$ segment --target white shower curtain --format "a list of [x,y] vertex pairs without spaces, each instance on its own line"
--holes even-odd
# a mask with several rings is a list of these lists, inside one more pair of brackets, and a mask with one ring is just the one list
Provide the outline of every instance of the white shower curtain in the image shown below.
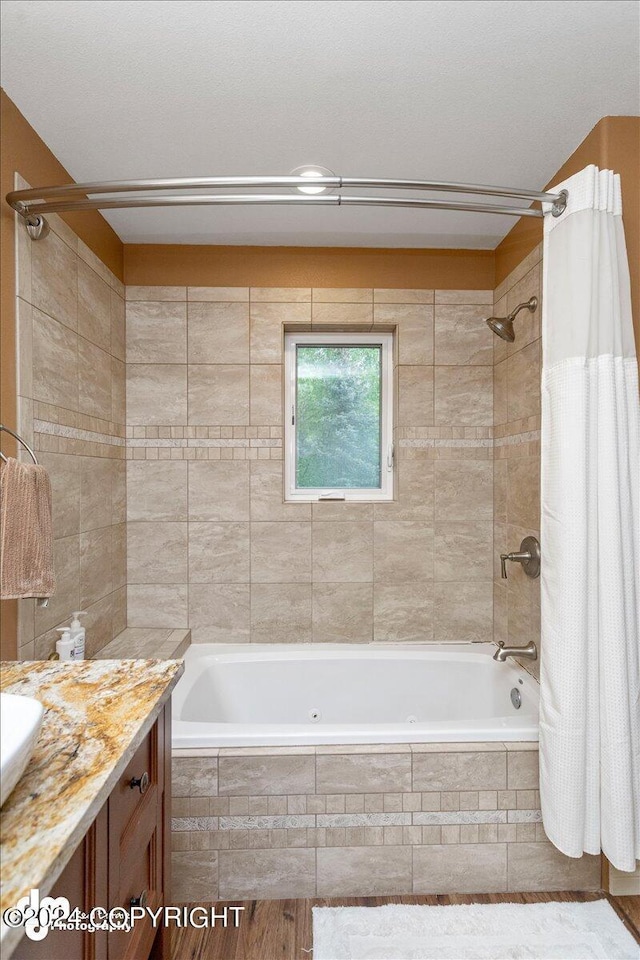
[[590,166],[552,190],[568,189],[568,208],[556,219],[545,204],[543,311],[541,567],[542,638],[540,732],[540,786],[545,832],[559,850],[572,858],[602,850],[616,868],[631,872],[640,853],[640,669],[639,665],[640,577],[640,462],[638,372],[631,315],[629,271],[622,220],[620,180],[613,172]]

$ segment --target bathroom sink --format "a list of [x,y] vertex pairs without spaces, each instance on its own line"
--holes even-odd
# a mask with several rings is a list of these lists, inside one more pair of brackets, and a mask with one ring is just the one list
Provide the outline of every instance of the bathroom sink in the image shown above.
[[2,806],[20,779],[31,757],[41,727],[44,709],[39,701],[30,697],[1,693],[0,698],[0,806]]

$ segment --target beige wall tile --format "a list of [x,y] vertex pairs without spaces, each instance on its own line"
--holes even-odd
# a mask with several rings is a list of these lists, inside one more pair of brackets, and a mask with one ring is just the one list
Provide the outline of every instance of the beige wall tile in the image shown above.
[[33,310],[32,305],[21,299],[16,299],[16,316],[17,328],[16,335],[17,339],[16,346],[17,350],[16,363],[16,392],[19,397],[33,398],[33,327],[32,318]]
[[489,522],[463,523],[450,522],[435,525],[435,567],[434,576],[437,581],[466,580],[488,580],[492,578],[493,564],[493,524]]
[[279,461],[253,460],[251,464],[251,490],[250,503],[251,519],[260,521],[299,520],[311,520],[311,503],[284,503],[283,498],[284,491],[283,462]]
[[314,303],[371,303],[373,300],[373,290],[369,288],[312,288],[312,299]]
[[314,301],[312,305],[312,325],[331,324],[363,324],[368,325],[373,323],[373,308],[372,301],[365,303],[321,303]]
[[249,365],[197,364],[190,364],[188,368],[188,390],[189,424],[225,424],[236,425],[249,423]]
[[187,301],[220,302],[249,302],[249,288],[245,287],[187,287]]
[[284,850],[223,850],[219,852],[219,895],[221,899],[235,899],[248,897],[281,899],[288,898],[313,897],[316,891],[315,852],[311,849],[288,849]]
[[411,891],[412,863],[412,846],[370,846],[366,847],[335,847],[317,848],[317,869],[318,897],[369,896],[377,896],[407,893]]
[[187,358],[187,311],[185,302],[140,301],[127,303],[126,312],[126,357],[128,363],[184,363]]
[[271,425],[278,425],[283,423],[282,367],[278,364],[252,364],[250,368],[250,412],[252,424]]
[[103,279],[80,259],[78,263],[77,325],[78,333],[98,346],[104,351],[109,352],[111,348],[111,290],[109,286]]
[[39,463],[47,470],[50,478],[52,490],[52,504],[53,534],[55,538],[67,537],[80,532],[80,467],[81,459],[87,459],[67,455],[43,452],[38,454]]
[[508,891],[600,890],[600,857],[586,855],[577,859],[564,856],[551,843],[537,842],[529,843],[522,842],[509,844],[508,883]]
[[532,751],[519,751],[509,752],[507,758],[507,784],[509,789],[524,790],[539,790],[538,750]]
[[[250,463],[246,461],[191,461],[188,466],[188,487],[189,519],[199,521],[249,521],[250,498],[249,493],[249,479]],[[267,466],[271,466],[271,462],[267,462]]]
[[250,353],[252,363],[280,363],[282,359],[283,347],[283,323],[307,324],[311,322],[311,303],[271,303],[253,302],[250,309]]
[[47,237],[32,245],[31,272],[32,302],[35,307],[73,330],[77,329],[78,301],[77,297],[78,269],[78,257],[52,230]]
[[111,578],[113,591],[127,586],[127,544],[126,523],[112,524],[110,528],[111,534]]
[[493,424],[493,369],[488,366],[435,366],[435,423],[439,424],[472,426],[489,425]]
[[93,529],[111,524],[112,520],[112,499],[111,495],[112,473],[111,463],[107,458],[81,457],[79,461],[80,479],[80,530],[84,532]]
[[438,642],[459,642],[480,641],[487,642],[492,639],[493,590],[491,579],[485,581],[469,582],[449,582],[435,583],[434,588],[435,612],[434,639]]
[[189,626],[188,602],[188,583],[172,584],[135,584],[129,583],[127,589],[127,626],[132,627],[143,627],[147,628],[164,627],[177,628]]
[[313,577],[314,582],[367,582],[373,580],[373,524],[369,522],[314,522],[312,527]]
[[422,460],[399,460],[397,466],[396,489],[396,500],[392,502],[376,502],[374,508],[375,520],[432,521],[434,508],[434,462]]
[[111,378],[111,358],[106,352],[82,337],[78,337],[78,408],[82,413],[109,421],[112,414]]
[[534,531],[540,528],[540,462],[538,457],[524,457],[519,459],[508,459],[507,494],[507,516],[508,522]]
[[376,642],[396,641],[400,642],[417,641],[427,641],[433,639],[433,587],[430,582],[422,583],[394,584],[376,583],[374,590],[374,638]]
[[253,582],[275,582],[294,583],[311,581],[311,524],[304,522],[254,522],[251,526],[251,561]]
[[153,425],[160,424],[183,424],[187,422],[187,366],[178,364],[132,364],[127,366],[127,420],[129,424]]
[[[34,629],[37,637],[54,627],[68,620],[73,610],[79,610],[80,555],[79,536],[73,536],[53,541],[54,567],[56,581],[56,591],[50,599],[47,607],[36,606]],[[56,634],[54,641],[59,638]]]
[[111,414],[110,419],[115,423],[124,425],[126,421],[126,368],[125,363],[111,356]]
[[519,304],[528,301],[532,295],[538,297],[538,308],[532,313],[528,310],[524,310],[519,313],[514,324],[516,335],[514,343],[506,345],[508,355],[517,352],[524,346],[540,337],[542,310],[541,262],[537,262],[507,293],[505,302],[507,314],[513,311]]
[[471,304],[473,305],[482,304],[493,305],[493,290],[435,290],[435,304]]
[[224,796],[280,796],[290,794],[298,794],[314,793],[316,788],[315,759],[314,755],[236,757],[220,756],[219,761],[219,795]]
[[508,360],[506,359],[494,366],[494,389],[493,396],[494,418],[494,424],[502,424],[507,422],[509,417],[508,410],[507,371]]
[[189,590],[189,616],[188,621],[194,643],[203,642],[248,642],[250,627],[250,586],[246,584],[191,584]]
[[218,899],[218,851],[206,849],[202,850],[171,851],[171,867],[172,899],[177,903],[210,902]]
[[85,533],[80,534],[80,607],[84,609],[111,592],[113,588],[112,579],[112,527],[108,526]]
[[507,890],[507,845],[495,843],[491,844],[461,844],[427,845],[414,848],[413,871],[413,892],[422,894],[451,893],[484,893],[503,892]]
[[281,643],[288,642],[297,643],[310,641],[312,637],[312,597],[310,584],[254,583],[251,587],[251,642]]
[[472,752],[413,753],[413,791],[465,791],[506,789],[507,784],[506,761],[506,752]]
[[114,594],[110,593],[91,604],[86,606],[86,616],[82,619],[86,629],[85,656],[90,659],[103,647],[113,639],[113,628]]
[[127,519],[131,521],[183,521],[188,518],[187,505],[187,471],[188,465],[186,461],[137,461],[129,460],[126,466],[127,498]]
[[62,406],[70,410],[78,410],[78,380],[77,335],[63,324],[36,309],[32,310],[33,360],[33,399]]
[[110,294],[110,351],[112,355],[123,361],[125,360],[126,352],[126,339],[125,302],[113,289]]
[[469,461],[439,461],[435,463],[435,521],[441,523],[448,521],[457,522],[491,521],[493,505],[493,464],[488,461]]
[[311,302],[311,288],[291,287],[250,287],[250,301],[273,302],[291,303],[298,302]]
[[376,521],[374,525],[374,578],[376,582],[391,583],[409,583],[429,580],[433,578],[433,528],[430,524],[412,521]]
[[171,584],[187,582],[187,524],[174,522],[136,522],[128,522],[128,583],[133,584],[139,583],[158,584],[164,583]]
[[313,583],[313,642],[370,642],[373,638],[373,585],[369,583]]
[[187,797],[199,797],[208,798],[215,797],[218,793],[218,761],[216,757],[178,757],[174,755],[171,766],[171,776],[172,794],[174,798]]
[[398,367],[399,425],[406,426],[428,425],[434,423],[434,390],[433,367],[429,366],[406,366]]
[[434,301],[434,291],[424,289],[406,289],[376,288],[373,292],[375,303],[401,303],[405,304],[422,303],[432,304]]
[[411,790],[411,755],[407,753],[382,753],[376,754],[318,755],[316,759],[316,792],[324,794],[398,793]]
[[462,305],[452,306],[443,305],[435,307],[435,362],[440,365],[493,365],[493,334],[484,321],[490,310],[485,306]]
[[340,502],[336,501],[319,501],[311,504],[313,521],[339,521],[343,522],[372,520],[374,516],[374,503],[346,501]]
[[190,363],[233,364],[249,363],[249,303],[190,303],[188,309],[188,358]]
[[434,357],[434,347],[433,326],[434,312],[432,306],[420,304],[377,304],[374,308],[374,320],[376,324],[396,324],[398,329],[398,363],[407,365],[432,364]]
[[250,535],[248,522],[226,522],[222,523],[204,522],[190,522],[189,527],[189,579],[191,583],[248,583],[250,579]]
[[507,361],[508,378],[508,421],[540,415],[540,373],[541,357],[540,340],[536,340],[510,356]]
[[186,287],[174,286],[144,286],[126,285],[126,301],[133,301],[141,300],[145,301],[186,301]]
[[122,460],[111,460],[111,508],[112,512],[111,523],[118,524],[126,522],[126,461]]

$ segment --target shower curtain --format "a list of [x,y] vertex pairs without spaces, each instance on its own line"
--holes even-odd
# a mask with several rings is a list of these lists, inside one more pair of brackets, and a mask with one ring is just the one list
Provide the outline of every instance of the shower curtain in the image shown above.
[[629,273],[622,219],[620,178],[611,171],[590,166],[556,187],[570,192],[566,211],[555,219],[545,203],[544,234],[541,509],[542,591],[540,754],[541,803],[546,834],[559,850],[571,857],[603,851],[615,868],[632,872],[640,855],[640,669],[639,665],[640,535],[640,461],[638,372],[632,324]]

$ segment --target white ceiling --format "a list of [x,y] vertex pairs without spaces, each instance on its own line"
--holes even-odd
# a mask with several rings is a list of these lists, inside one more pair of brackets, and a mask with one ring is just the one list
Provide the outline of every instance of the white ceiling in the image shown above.
[[[228,175],[281,175],[306,162],[319,163],[344,176],[443,179],[541,188],[602,116],[639,113],[639,8],[636,0],[514,0],[133,0],[2,0],[2,84],[15,103],[76,180]],[[511,227],[512,219],[494,215],[355,208],[226,208],[110,211],[104,215],[126,242],[155,242],[424,247],[494,247]]]

